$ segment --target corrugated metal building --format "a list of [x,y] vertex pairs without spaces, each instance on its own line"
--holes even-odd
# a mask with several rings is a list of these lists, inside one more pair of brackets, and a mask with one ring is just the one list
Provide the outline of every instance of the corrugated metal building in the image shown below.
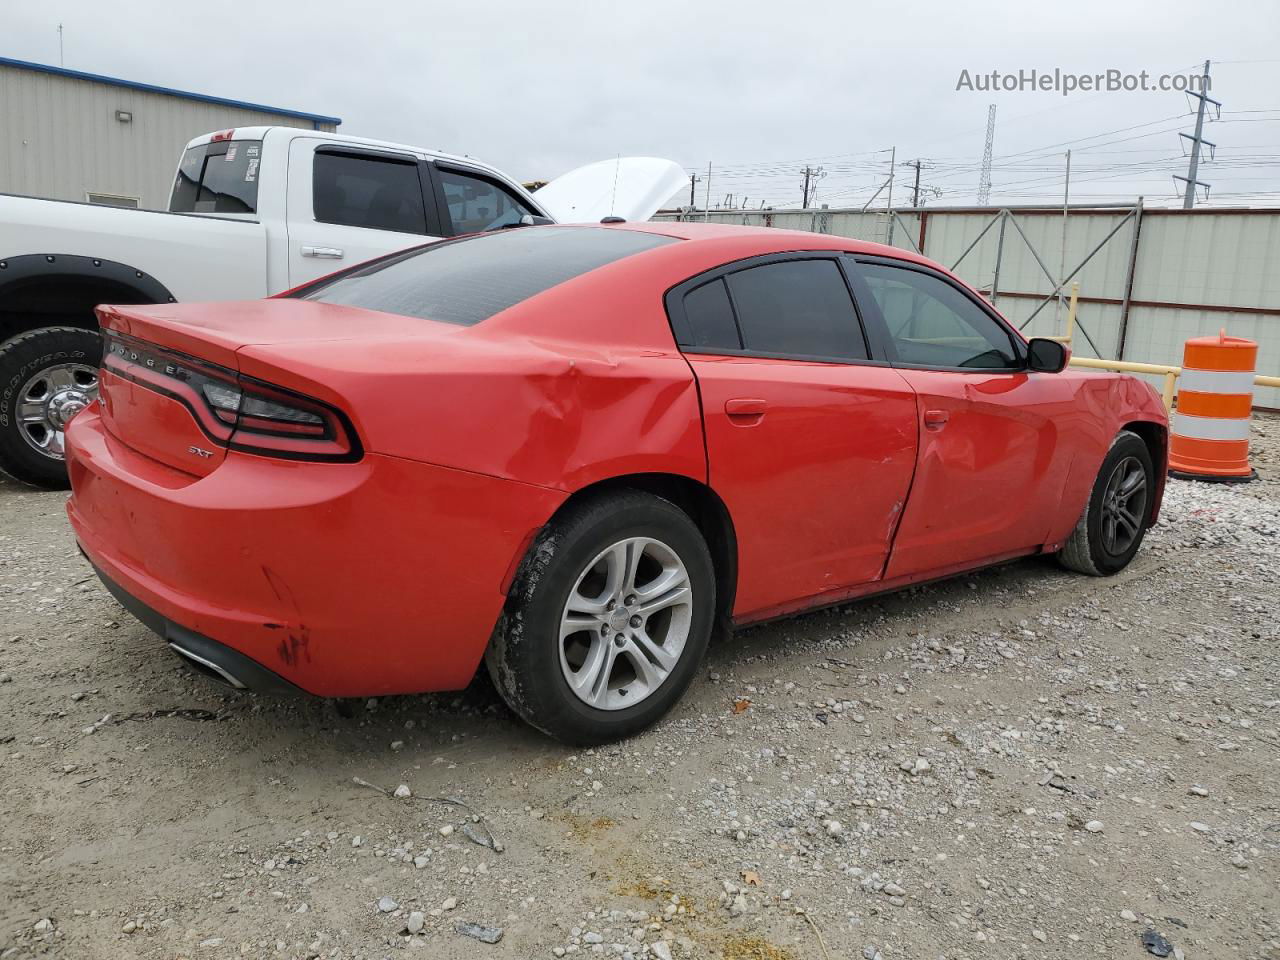
[[337,118],[215,97],[0,57],[0,192],[65,200],[165,209],[182,148],[191,138],[211,131],[240,126],[277,125],[332,131],[342,122]]

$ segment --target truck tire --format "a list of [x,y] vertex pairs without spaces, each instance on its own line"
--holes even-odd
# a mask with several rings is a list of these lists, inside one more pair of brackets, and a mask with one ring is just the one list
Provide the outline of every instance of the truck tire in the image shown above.
[[17,335],[0,345],[0,469],[21,482],[52,489],[64,489],[68,486],[64,448],[64,429],[68,421],[97,396],[98,370],[102,355],[102,340],[94,330],[60,326],[42,328]]

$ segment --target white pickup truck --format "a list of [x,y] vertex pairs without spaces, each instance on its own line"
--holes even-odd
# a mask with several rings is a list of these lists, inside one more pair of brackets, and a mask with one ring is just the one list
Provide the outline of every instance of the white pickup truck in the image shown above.
[[0,195],[0,468],[22,481],[47,486],[64,485],[63,426],[95,396],[101,349],[93,310],[96,305],[261,298],[371,258],[440,238],[537,222],[593,222],[608,216],[644,221],[686,182],[682,169],[670,161],[642,157],[603,161],[570,172],[539,189],[535,197],[496,169],[469,158],[335,134],[277,127],[254,127],[212,133],[190,141],[181,157],[167,213]]

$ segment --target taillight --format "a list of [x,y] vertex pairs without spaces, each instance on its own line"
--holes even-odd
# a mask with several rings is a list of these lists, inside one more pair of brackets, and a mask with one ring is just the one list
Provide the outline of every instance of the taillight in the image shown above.
[[214,133],[210,137],[211,142],[229,141],[233,138],[235,131],[234,129],[230,129]]
[[350,422],[341,412],[319,401],[216,365],[113,332],[106,331],[103,369],[172,398],[186,406],[204,433],[213,441],[232,449],[268,456],[308,460],[355,461],[362,453]]

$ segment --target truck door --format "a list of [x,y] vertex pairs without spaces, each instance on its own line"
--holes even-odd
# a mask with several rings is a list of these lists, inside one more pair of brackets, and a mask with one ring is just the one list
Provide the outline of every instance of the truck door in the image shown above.
[[293,286],[367,260],[443,236],[425,163],[411,153],[346,145],[313,138],[298,138],[291,142],[286,207],[289,248],[289,284]]

